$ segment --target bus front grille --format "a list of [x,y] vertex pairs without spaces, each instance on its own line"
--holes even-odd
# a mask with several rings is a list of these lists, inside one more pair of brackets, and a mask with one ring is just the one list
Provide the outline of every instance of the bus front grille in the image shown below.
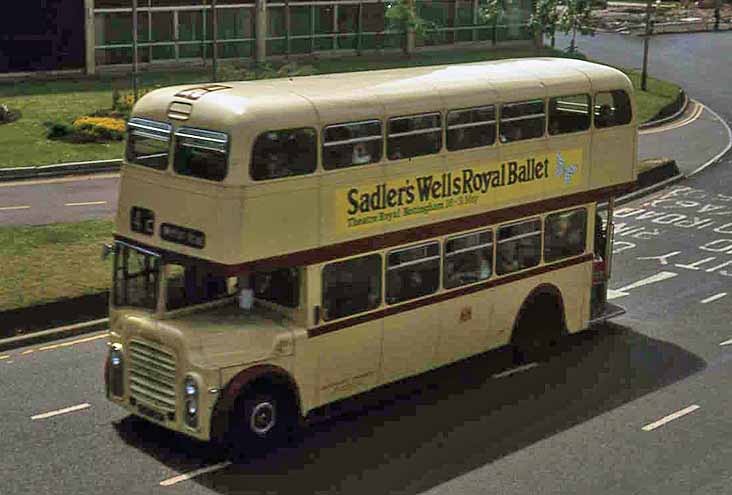
[[145,403],[161,411],[174,413],[176,408],[176,359],[173,353],[146,342],[135,340],[130,343],[130,356],[129,379],[130,397],[137,401]]

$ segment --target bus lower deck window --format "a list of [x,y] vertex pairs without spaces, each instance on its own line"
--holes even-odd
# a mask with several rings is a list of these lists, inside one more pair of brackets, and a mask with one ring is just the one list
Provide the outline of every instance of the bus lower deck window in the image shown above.
[[322,274],[322,296],[323,318],[327,321],[374,309],[381,304],[381,255],[374,254],[329,264],[324,267]]
[[487,279],[492,275],[493,255],[493,231],[486,231],[450,238],[446,241],[445,248],[444,271],[444,287],[449,289]]
[[548,215],[545,220],[544,253],[544,258],[546,262],[550,262],[576,255],[582,254],[585,249],[587,214],[586,210],[583,208],[565,212],[561,212]]
[[438,242],[390,252],[387,258],[386,299],[387,303],[392,304],[424,296],[435,292],[439,288],[440,251]]
[[496,273],[501,275],[528,268],[539,264],[541,257],[541,223],[540,219],[535,219],[498,228],[496,256]]

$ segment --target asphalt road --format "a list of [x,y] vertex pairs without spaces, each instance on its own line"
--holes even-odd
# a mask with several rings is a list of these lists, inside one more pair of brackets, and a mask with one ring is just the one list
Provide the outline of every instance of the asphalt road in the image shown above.
[[[0,479],[3,493],[79,493],[362,494],[623,494],[732,494],[732,333],[729,304],[732,299],[732,162],[728,154],[720,163],[671,188],[622,206],[616,219],[617,238],[612,297],[627,309],[627,314],[595,332],[567,339],[550,360],[506,376],[507,355],[497,351],[424,376],[365,398],[356,410],[318,423],[296,444],[259,459],[242,460],[173,484],[176,476],[223,460],[208,448],[130,417],[103,399],[101,371],[105,350],[103,337],[60,347],[55,344],[0,353],[0,409],[3,415]],[[732,73],[718,58],[731,51],[712,51],[723,35],[683,35],[684,51],[676,51],[667,64],[689,71],[701,63],[722,80],[717,88],[709,88],[704,77],[679,74],[691,94],[730,119]],[[593,42],[619,46],[601,48],[611,53],[628,54],[635,40],[617,37]],[[57,416],[31,419],[36,415],[85,404],[89,406]],[[683,42],[666,35],[653,45],[660,53],[662,42],[672,45]]]

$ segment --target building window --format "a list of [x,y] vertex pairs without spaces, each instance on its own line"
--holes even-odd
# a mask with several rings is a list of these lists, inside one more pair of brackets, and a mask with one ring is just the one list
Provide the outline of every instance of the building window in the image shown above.
[[444,276],[444,287],[448,289],[488,279],[492,275],[493,255],[493,234],[491,230],[448,238],[445,245]]
[[377,162],[381,160],[383,139],[381,122],[376,120],[369,121],[332,125],[325,128],[323,134],[323,167],[328,170]]
[[269,131],[260,135],[253,146],[251,166],[251,175],[254,180],[263,180],[308,174],[315,171],[317,162],[316,135],[315,128],[300,128],[274,131]]
[[632,119],[632,109],[630,99],[627,93],[622,90],[614,90],[614,91],[598,93],[595,98],[594,112],[595,118],[595,128],[603,128],[628,124]]
[[323,270],[322,288],[323,292],[323,317],[325,321],[341,318],[377,308],[381,302],[381,256],[376,254],[328,264]]
[[554,135],[578,132],[587,130],[590,126],[590,99],[589,95],[573,95],[569,96],[556,97],[549,100],[549,134]]
[[491,145],[495,142],[496,134],[496,115],[495,106],[491,105],[475,108],[448,112],[447,117],[447,150],[452,151]]
[[500,130],[501,142],[505,143],[541,137],[544,133],[545,123],[544,100],[531,100],[529,101],[519,102],[502,105],[500,119]]
[[552,214],[547,216],[545,220],[544,255],[545,262],[551,262],[565,258],[581,254],[585,251],[587,216],[586,210],[584,208]]
[[439,286],[440,252],[439,244],[435,242],[429,244],[418,246],[389,253],[387,260],[387,273],[386,300],[388,304],[393,304],[424,296],[435,292]]
[[538,218],[513,224],[499,228],[497,236],[496,269],[498,275],[503,275],[538,265],[541,258],[541,222]]
[[442,148],[442,141],[441,115],[437,113],[429,113],[420,115],[404,117],[397,117],[389,119],[388,126],[387,155],[390,160],[395,160],[436,153]]

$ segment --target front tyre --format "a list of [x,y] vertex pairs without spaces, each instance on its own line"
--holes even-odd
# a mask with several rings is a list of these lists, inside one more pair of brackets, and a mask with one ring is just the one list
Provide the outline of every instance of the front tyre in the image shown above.
[[263,451],[283,442],[297,425],[296,408],[293,400],[288,393],[281,390],[266,391],[260,390],[252,390],[241,397],[238,402],[232,420],[234,427],[234,446],[237,453],[254,453]]

